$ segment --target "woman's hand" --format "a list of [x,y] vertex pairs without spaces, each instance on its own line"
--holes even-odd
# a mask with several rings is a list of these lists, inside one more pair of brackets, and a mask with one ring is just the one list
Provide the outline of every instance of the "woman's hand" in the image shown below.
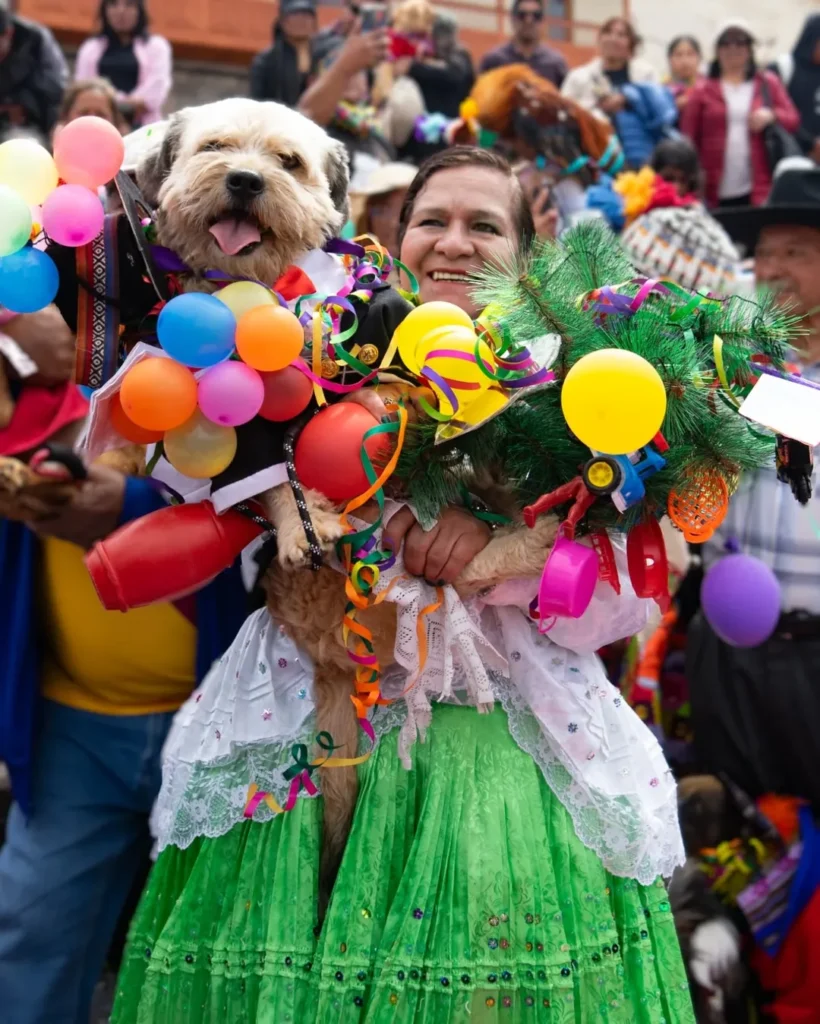
[[394,550],[398,552],[404,543],[404,567],[410,574],[424,578],[430,585],[442,585],[454,582],[466,566],[489,543],[491,532],[488,526],[463,509],[452,507],[445,510],[433,528],[428,531],[424,531],[409,508],[404,507],[391,518],[385,531],[385,537],[392,542]]
[[687,103],[689,98],[689,89],[680,92],[675,99],[675,103],[679,111],[683,110]]
[[752,132],[759,133],[776,121],[776,117],[773,111],[766,107],[760,107],[749,114],[749,127]]
[[618,91],[602,96],[598,103],[598,108],[608,115],[614,115],[623,110],[626,106],[626,100],[624,95]]

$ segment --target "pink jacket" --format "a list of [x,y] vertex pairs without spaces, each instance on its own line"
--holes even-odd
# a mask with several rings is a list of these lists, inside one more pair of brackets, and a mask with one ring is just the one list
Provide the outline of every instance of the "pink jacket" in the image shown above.
[[[160,120],[162,116],[162,108],[170,92],[172,84],[172,47],[166,39],[157,35],[151,35],[146,39],[136,38],[133,44],[139,67],[138,85],[129,98],[142,99],[146,105],[146,110],[140,120],[140,125]],[[78,51],[75,68],[75,80],[82,80],[97,77],[99,62],[107,47],[107,39],[101,36],[94,36],[86,40]]]

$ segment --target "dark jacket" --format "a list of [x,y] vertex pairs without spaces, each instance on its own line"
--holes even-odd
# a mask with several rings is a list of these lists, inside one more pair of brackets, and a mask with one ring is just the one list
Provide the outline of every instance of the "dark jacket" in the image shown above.
[[800,128],[798,132],[798,138],[807,153],[820,138],[820,65],[814,62],[814,52],[820,37],[820,13],[807,18],[802,32],[793,51],[793,67],[787,86],[789,94],[800,116]]
[[311,67],[306,74],[299,71],[296,50],[285,38],[278,24],[274,31],[274,42],[272,46],[257,55],[252,62],[250,72],[250,97],[262,101],[275,101],[294,108],[307,87],[315,63],[315,57],[311,61]]
[[2,106],[18,106],[23,108],[26,127],[35,129],[47,136],[55,124],[65,85],[68,79],[68,69],[59,46],[49,30],[25,19],[14,17],[12,21],[13,32],[9,54],[0,63],[0,132],[13,126]]
[[[720,184],[723,173],[727,130],[727,111],[720,80],[715,78],[706,78],[695,86],[682,113],[680,124],[681,131],[691,139],[699,153],[706,181],[705,191],[707,204],[711,207],[718,205]],[[799,116],[781,80],[773,73],[760,71],[755,74],[752,111],[764,106],[761,84],[765,75],[777,121],[789,132],[797,131]],[[772,174],[762,133],[750,133],[751,165],[753,186],[751,200],[753,206],[764,202],[771,188]]]
[[485,54],[480,65],[480,74],[504,66],[512,64],[527,64],[539,75],[560,88],[568,71],[567,62],[559,52],[541,44],[530,58],[525,58],[516,48],[513,40]]

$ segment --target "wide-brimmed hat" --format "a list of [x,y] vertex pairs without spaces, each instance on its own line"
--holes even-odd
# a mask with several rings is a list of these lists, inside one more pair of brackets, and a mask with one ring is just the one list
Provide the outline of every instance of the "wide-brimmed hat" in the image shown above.
[[359,196],[368,197],[387,194],[395,190],[408,188],[418,172],[418,168],[408,163],[392,162],[381,165],[370,172],[366,179],[350,187],[350,193]]
[[793,164],[782,168],[776,175],[769,197],[761,207],[743,207],[716,211],[715,216],[735,241],[746,247],[746,251],[750,253],[754,249],[762,229],[769,226],[784,225],[801,225],[820,229],[820,167],[800,166],[795,168]]

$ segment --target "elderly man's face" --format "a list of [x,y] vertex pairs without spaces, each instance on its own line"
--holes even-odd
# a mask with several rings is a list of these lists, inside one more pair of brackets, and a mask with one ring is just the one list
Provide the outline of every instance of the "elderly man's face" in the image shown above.
[[755,251],[755,274],[757,281],[777,290],[783,301],[792,304],[796,314],[804,315],[820,308],[820,229],[799,225],[769,226],[763,229]]

